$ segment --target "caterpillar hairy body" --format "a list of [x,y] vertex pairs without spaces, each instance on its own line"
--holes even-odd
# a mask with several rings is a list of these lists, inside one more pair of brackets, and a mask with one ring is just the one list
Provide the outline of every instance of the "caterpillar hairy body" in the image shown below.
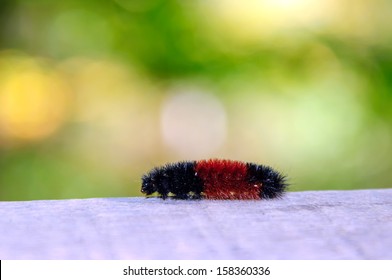
[[213,159],[208,160],[192,161],[186,161],[167,164],[160,167],[156,167],[142,177],[142,185],[141,192],[148,196],[158,192],[159,197],[164,199],[171,197],[179,199],[270,199],[280,197],[284,194],[287,186],[286,177],[268,166],[229,160]]

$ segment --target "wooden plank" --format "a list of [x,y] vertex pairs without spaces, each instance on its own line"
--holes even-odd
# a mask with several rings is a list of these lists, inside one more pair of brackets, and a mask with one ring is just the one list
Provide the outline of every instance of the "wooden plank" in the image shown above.
[[334,191],[321,191],[289,193],[282,199],[259,201],[210,201],[206,200],[194,201],[163,200],[156,198],[110,198],[9,202],[0,202],[0,226],[1,230],[0,259],[392,259],[392,189],[378,190]]

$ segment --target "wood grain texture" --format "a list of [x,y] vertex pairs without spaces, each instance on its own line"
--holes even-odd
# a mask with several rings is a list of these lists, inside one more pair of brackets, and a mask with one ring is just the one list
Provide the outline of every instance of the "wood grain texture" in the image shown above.
[[383,190],[327,191],[287,193],[283,199],[254,201],[218,201],[208,200],[194,201],[164,200],[153,198],[110,198],[9,202],[0,202],[0,259],[392,259],[392,188]]

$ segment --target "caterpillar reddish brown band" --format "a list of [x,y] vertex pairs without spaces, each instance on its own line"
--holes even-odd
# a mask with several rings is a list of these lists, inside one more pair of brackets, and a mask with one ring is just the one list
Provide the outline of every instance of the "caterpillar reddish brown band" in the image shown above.
[[189,161],[173,163],[160,167],[156,167],[142,177],[142,193],[149,195],[156,193],[162,198],[166,198],[170,196],[179,199],[198,199],[202,198],[211,199],[269,199],[282,196],[287,186],[286,179],[283,175],[268,166],[229,160],[209,159],[211,160]]

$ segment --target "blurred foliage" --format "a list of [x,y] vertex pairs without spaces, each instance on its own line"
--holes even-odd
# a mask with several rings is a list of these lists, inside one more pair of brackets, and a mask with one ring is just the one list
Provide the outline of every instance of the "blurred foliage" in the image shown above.
[[198,1],[154,0],[70,1],[56,2],[45,0],[3,0],[0,9],[0,200],[50,199],[139,195],[140,175],[154,166],[170,161],[206,158],[228,158],[271,165],[287,174],[292,184],[291,190],[389,188],[392,177],[392,109],[392,2],[385,0],[321,0],[256,0],[244,1],[224,0]]

